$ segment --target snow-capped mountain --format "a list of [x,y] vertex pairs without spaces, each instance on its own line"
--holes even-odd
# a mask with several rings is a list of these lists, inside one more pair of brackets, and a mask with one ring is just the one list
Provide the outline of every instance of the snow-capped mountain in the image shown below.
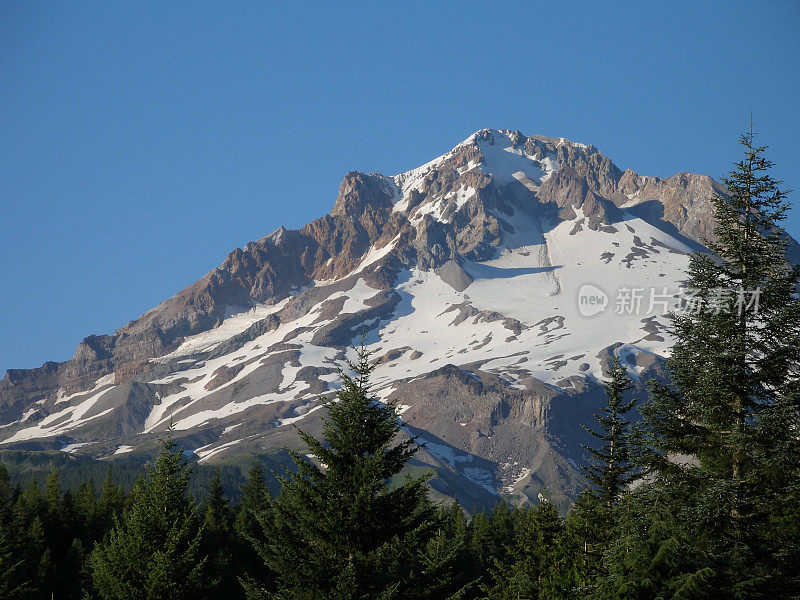
[[408,430],[426,444],[419,461],[439,467],[433,488],[467,502],[488,502],[500,492],[533,499],[543,490],[561,500],[579,485],[580,423],[589,423],[603,397],[598,382],[611,354],[620,355],[636,382],[663,375],[662,358],[668,349],[664,313],[673,308],[690,252],[713,235],[710,197],[723,189],[707,175],[679,174],[666,180],[622,171],[593,146],[512,131],[487,129],[477,132],[445,154],[416,169],[391,177],[353,172],[346,175],[331,213],[298,230],[281,229],[230,254],[224,262],[203,278],[111,335],[86,337],[71,360],[31,370],[10,370],[0,384],[0,448],[51,448],[103,457],[150,450],[171,424],[179,440],[203,462],[299,445],[293,424],[317,433],[322,402],[338,385],[337,367],[362,333],[379,364],[374,377],[376,396],[397,399]]

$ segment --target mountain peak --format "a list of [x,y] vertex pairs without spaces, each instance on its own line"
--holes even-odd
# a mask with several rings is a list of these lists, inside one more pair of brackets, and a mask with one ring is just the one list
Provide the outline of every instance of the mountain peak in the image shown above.
[[610,161],[601,155],[594,146],[571,141],[564,138],[557,138],[538,135],[528,136],[517,130],[485,128],[475,132],[448,152],[419,167],[393,177],[403,197],[411,190],[419,188],[422,180],[435,172],[454,170],[460,175],[476,169],[480,171],[492,181],[500,185],[519,182],[533,191],[563,166],[574,166],[579,163]]
[[[572,426],[593,414],[602,392],[596,383],[611,352],[623,358],[639,381],[658,375],[665,338],[655,317],[607,312],[587,323],[575,302],[584,283],[602,284],[608,294],[617,286],[677,286],[693,242],[709,236],[714,222],[709,199],[718,184],[706,176],[680,174],[666,180],[621,171],[593,146],[509,129],[482,129],[427,164],[391,177],[354,171],[344,176],[331,212],[297,230],[281,228],[233,253],[203,278],[109,336],[88,336],[70,361],[27,371],[11,371],[0,383],[0,445],[65,449],[107,458],[134,448],[146,451],[172,421],[184,445],[203,461],[234,453],[257,453],[294,444],[292,424],[306,418],[314,428],[322,401],[336,391],[336,366],[361,331],[378,359],[376,393],[383,399],[403,401],[403,420],[428,443],[421,456],[431,465],[444,467],[464,489],[490,496],[501,490],[524,495],[530,481],[557,489],[565,484],[561,474],[579,480],[570,459],[581,451]],[[566,440],[552,448],[548,439]]]
[[510,143],[512,147],[524,146],[528,139],[555,146],[566,145],[578,148],[596,150],[595,146],[572,141],[562,137],[552,137],[541,135],[533,135],[529,136],[518,130],[506,129],[484,128],[475,132],[457,146],[481,141],[492,144],[497,144]]
[[383,177],[379,174],[367,174],[353,170],[347,174],[340,185],[336,202],[331,212],[331,216],[344,215],[358,219],[367,208],[391,208],[392,192],[388,190]]

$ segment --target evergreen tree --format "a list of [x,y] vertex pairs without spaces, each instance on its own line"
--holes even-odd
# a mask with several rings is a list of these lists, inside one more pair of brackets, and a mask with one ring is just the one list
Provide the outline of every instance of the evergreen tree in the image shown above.
[[217,468],[209,489],[209,495],[204,507],[203,516],[204,527],[202,549],[202,554],[209,557],[209,571],[217,582],[217,594],[230,600],[243,596],[243,590],[238,580],[237,573],[239,566],[232,563],[238,549],[233,526],[233,515],[222,487],[219,469]]
[[200,557],[201,527],[193,505],[186,493],[191,473],[176,443],[170,437],[165,440],[154,466],[148,466],[146,474],[135,484],[131,506],[118,517],[107,540],[96,548],[90,558],[95,587],[101,598],[125,600],[188,599],[209,597],[213,590],[206,574],[206,558]]
[[565,598],[574,586],[574,578],[565,536],[564,524],[555,507],[544,499],[535,509],[514,510],[515,532],[506,561],[497,559],[491,571],[492,584],[483,586],[489,600],[553,600]]
[[584,449],[592,455],[594,462],[583,467],[590,493],[596,496],[609,514],[635,475],[628,448],[628,434],[629,422],[625,417],[635,404],[635,399],[625,400],[623,394],[634,386],[618,357],[614,356],[611,361],[606,380],[603,385],[607,401],[600,414],[595,415],[599,429],[596,431],[584,425],[582,427],[603,444],[599,449],[583,444]]
[[569,515],[568,530],[571,537],[578,546],[576,569],[579,573],[580,587],[585,590],[591,588],[596,577],[605,571],[603,557],[612,542],[615,532],[615,509],[622,495],[635,477],[635,472],[629,452],[628,440],[630,424],[625,415],[635,406],[635,399],[626,400],[623,394],[634,386],[618,357],[613,356],[603,386],[607,400],[601,414],[595,414],[598,431],[583,425],[584,429],[602,443],[598,449],[584,444],[584,449],[592,456],[593,462],[583,467],[587,484],[586,488],[579,496]]
[[0,598],[19,598],[24,597],[30,585],[30,580],[24,571],[25,559],[16,554],[13,534],[8,526],[0,521]]
[[473,572],[479,575],[483,575],[487,573],[489,568],[494,562],[496,554],[490,518],[482,511],[473,515],[469,529],[469,536],[468,549],[472,564]]
[[0,462],[0,522],[6,523],[10,521],[12,514],[12,509],[14,502],[14,492],[11,483],[10,477],[7,468]]
[[517,512],[508,503],[501,501],[496,504],[492,512],[490,522],[492,537],[492,545],[491,554],[493,562],[507,563],[510,559],[510,551],[513,547],[515,542],[517,531],[517,526],[515,518]]
[[[338,599],[443,598],[438,588],[451,583],[441,579],[441,556],[426,557],[427,544],[436,536],[433,508],[428,499],[425,477],[409,479],[391,488],[389,484],[401,471],[416,450],[414,439],[396,442],[401,426],[394,403],[380,404],[370,394],[369,377],[374,367],[369,361],[369,353],[363,346],[357,350],[357,362],[347,362],[353,374],[341,371],[342,385],[335,400],[327,403],[323,441],[301,432],[309,453],[325,466],[319,467],[295,451],[292,456],[299,472],[282,478],[282,489],[279,496],[259,518],[265,534],[256,544],[265,562],[278,578],[276,592],[268,597],[292,599]],[[265,597],[268,591],[252,580],[248,586],[249,598]]]
[[689,516],[682,494],[671,495],[652,485],[643,485],[624,495],[615,509],[616,537],[606,550],[604,557],[609,567],[602,577],[592,579],[588,588],[579,589],[575,597],[602,600],[650,600],[657,598],[676,600],[701,600],[707,598],[724,598],[724,595],[715,595],[712,583],[714,573],[708,566],[702,566],[702,552],[692,531],[686,527],[684,520]]
[[96,517],[99,530],[106,532],[110,530],[114,523],[115,518],[121,515],[126,503],[126,493],[114,481],[112,474],[111,469],[109,468],[103,481],[100,497],[97,504],[97,513]]
[[[456,501],[448,507],[441,507],[434,518],[437,525],[436,534],[428,541],[425,553],[425,571],[432,580],[437,580],[438,595],[443,598],[462,599],[474,597],[473,593],[478,591],[477,587],[479,576],[472,567],[472,562],[469,550],[469,525],[461,505]],[[425,589],[417,589],[415,594],[408,597],[428,598],[432,595]]]
[[227,532],[230,528],[232,516],[230,506],[222,487],[219,469],[217,468],[210,485],[208,497],[204,509],[204,517],[205,529],[209,532],[215,532],[221,535],[227,535]]
[[800,459],[797,434],[799,401],[798,376],[800,369],[800,303],[797,293],[800,268],[788,266],[785,254],[788,239],[781,226],[788,207],[785,193],[768,173],[772,165],[764,156],[765,147],[755,145],[752,128],[740,138],[745,156],[724,181],[728,194],[714,197],[717,241],[708,245],[714,254],[693,254],[688,271],[691,300],[684,311],[672,316],[672,329],[676,340],[668,364],[672,386],[652,384],[652,400],[643,409],[642,443],[656,489],[676,501],[681,519],[699,552],[695,565],[685,567],[687,575],[707,579],[714,594],[723,598],[782,597],[798,593],[796,504]]
[[238,534],[246,538],[254,538],[259,532],[256,516],[265,514],[270,504],[270,498],[267,486],[267,479],[262,466],[258,460],[254,460],[249,470],[247,480],[241,487],[242,495],[238,506],[235,523]]
[[273,590],[274,586],[274,576],[259,555],[255,548],[261,546],[264,542],[261,536],[263,532],[259,523],[259,519],[267,518],[270,510],[270,498],[267,486],[267,479],[260,461],[254,460],[248,472],[247,480],[242,486],[242,495],[237,510],[234,525],[238,547],[236,552],[239,578],[250,589]]

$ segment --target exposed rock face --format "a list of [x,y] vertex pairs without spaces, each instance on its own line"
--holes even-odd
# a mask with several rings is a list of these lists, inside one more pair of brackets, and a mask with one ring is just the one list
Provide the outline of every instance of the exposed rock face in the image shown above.
[[681,234],[694,241],[701,243],[715,239],[714,232],[713,207],[710,200],[715,194],[725,195],[724,187],[709,176],[687,173],[679,173],[668,179],[653,177],[643,177],[627,169],[620,180],[618,187],[619,195],[624,195],[628,202],[650,211],[659,218],[676,227]]
[[436,268],[436,272],[440,278],[458,291],[463,291],[472,283],[473,279],[461,266],[456,260],[450,260],[440,267]]
[[601,396],[596,382],[611,352],[625,357],[639,388],[648,376],[664,376],[660,354],[669,342],[657,315],[635,315],[613,326],[577,319],[574,299],[579,283],[674,283],[680,279],[687,252],[713,237],[712,195],[725,190],[708,176],[683,173],[665,180],[620,170],[593,146],[512,131],[481,130],[430,164],[393,177],[355,172],[346,174],[331,212],[298,230],[280,229],[233,252],[205,277],[110,335],[90,335],[78,346],[72,360],[29,370],[10,370],[0,384],[0,444],[87,444],[80,449],[102,457],[128,447],[147,448],[172,419],[184,441],[202,460],[296,443],[290,424],[300,421],[313,432],[319,425],[320,397],[336,389],[336,369],[349,345],[362,333],[379,360],[375,387],[381,398],[397,398],[409,429],[430,442],[421,459],[440,468],[439,491],[489,502],[499,491],[526,501],[545,487],[564,503],[576,484],[575,460],[580,459],[578,423],[589,421]]

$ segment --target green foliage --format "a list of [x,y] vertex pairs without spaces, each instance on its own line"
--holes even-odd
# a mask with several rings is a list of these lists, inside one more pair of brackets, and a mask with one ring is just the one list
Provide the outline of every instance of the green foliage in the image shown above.
[[13,534],[10,530],[9,526],[4,523],[0,525],[0,597],[7,598],[14,598],[21,597],[28,590],[30,582],[26,577],[24,572],[25,562],[24,557],[19,557],[15,552],[13,538]]
[[702,551],[682,521],[688,514],[683,503],[684,493],[677,497],[667,497],[653,486],[642,486],[635,491],[624,496],[615,511],[619,523],[616,529],[617,536],[606,551],[610,571],[597,580],[597,586],[589,597],[606,600],[618,599],[635,600],[692,598],[698,600],[715,597],[711,583],[715,574],[710,568],[702,566],[703,561]]
[[90,559],[94,584],[100,596],[105,599],[134,600],[138,599],[199,598],[208,596],[213,587],[207,572],[207,558],[201,555],[201,525],[186,491],[191,472],[175,442],[170,437],[163,442],[163,447],[154,466],[149,466],[146,474],[134,487],[131,504],[115,522],[108,539],[94,550]]
[[211,484],[208,497],[202,508],[203,518],[203,536],[201,554],[208,557],[210,572],[216,575],[217,581],[215,589],[217,594],[230,600],[244,597],[243,591],[239,581],[239,576],[245,572],[241,570],[244,565],[234,560],[241,555],[239,540],[234,529],[234,523],[235,515],[224,492],[218,470]]
[[[780,226],[788,208],[784,193],[768,172],[772,164],[763,157],[765,147],[755,145],[752,129],[740,139],[745,155],[725,181],[729,194],[714,198],[717,242],[709,245],[715,255],[694,254],[689,267],[689,287],[696,291],[696,308],[671,317],[675,342],[668,364],[671,386],[652,384],[652,400],[643,409],[644,420],[641,435],[642,455],[654,481],[648,485],[667,499],[683,498],[678,523],[698,562],[680,566],[693,587],[705,582],[723,598],[780,597],[800,591],[796,555],[798,544],[796,520],[797,481],[800,476],[800,447],[798,440],[800,349],[800,301],[797,294],[800,268],[786,264],[787,236]],[[674,544],[649,549],[667,554]],[[656,556],[647,553],[639,558],[645,564]],[[758,306],[746,306],[758,291]],[[633,570],[629,576],[635,581],[640,577]]]
[[301,432],[309,453],[324,466],[318,466],[298,453],[293,455],[298,471],[282,478],[282,490],[278,498],[257,516],[264,533],[256,545],[266,564],[277,576],[277,588],[273,593],[252,581],[248,586],[250,598],[268,595],[275,598],[442,598],[437,590],[446,583],[439,579],[453,552],[437,532],[434,507],[428,501],[425,477],[409,478],[401,485],[390,488],[389,484],[414,454],[416,447],[413,439],[397,440],[402,429],[394,404],[381,404],[370,395],[369,377],[374,368],[369,359],[369,353],[361,346],[356,362],[348,362],[352,375],[341,370],[342,385],[335,400],[327,403],[323,441]]
[[[127,494],[131,491],[138,480],[149,457],[138,454],[128,454],[118,459],[97,459],[86,456],[49,451],[0,450],[0,463],[5,466],[14,485],[18,483],[25,487],[34,479],[43,488],[52,471],[56,471],[61,489],[74,492],[87,481],[102,482],[109,474],[117,486]],[[188,488],[190,495],[198,499],[205,499],[209,491],[211,483],[218,469],[225,493],[230,498],[238,501],[240,486],[246,481],[243,469],[237,464],[225,464],[214,466],[195,464]],[[263,458],[271,463],[273,456],[264,456]],[[276,457],[274,463],[280,462],[280,457]]]
[[[725,181],[729,194],[714,199],[718,226],[712,255],[693,255],[688,275],[701,309],[673,316],[675,343],[668,365],[670,384],[651,384],[651,400],[642,409],[644,420],[629,436],[627,415],[634,403],[623,396],[632,385],[618,361],[613,360],[605,386],[607,402],[591,432],[599,446],[586,448],[594,461],[586,467],[587,486],[564,519],[547,500],[532,508],[513,507],[501,500],[491,512],[467,515],[458,504],[437,507],[429,501],[425,477],[402,476],[417,445],[402,429],[394,404],[381,404],[370,395],[369,378],[373,368],[362,346],[334,401],[328,402],[322,440],[301,432],[308,454],[293,453],[294,468],[276,480],[255,460],[245,478],[237,465],[190,467],[170,437],[153,464],[94,461],[61,453],[0,451],[0,598],[25,600],[113,598],[124,599],[192,598],[349,599],[497,599],[698,600],[800,598],[800,269],[785,264],[786,236],[779,227],[787,209],[784,193],[766,171],[771,167],[749,131],[742,139],[746,155]],[[760,289],[758,312],[737,310],[741,290]],[[272,469],[283,463],[267,455],[261,457]]]
[[570,540],[575,546],[575,570],[577,587],[586,591],[592,589],[597,578],[605,575],[607,571],[604,556],[607,552],[616,533],[615,509],[620,499],[636,476],[629,452],[629,421],[625,417],[635,404],[635,399],[625,400],[624,393],[634,386],[617,357],[613,357],[603,385],[607,401],[600,414],[595,415],[599,432],[584,425],[583,428],[602,443],[599,448],[584,446],[593,458],[593,462],[583,467],[587,485],[578,498],[570,513],[567,526]]
[[602,443],[601,447],[582,446],[594,457],[594,462],[583,467],[589,487],[589,490],[609,512],[613,509],[623,492],[635,477],[634,469],[630,459],[628,447],[628,434],[629,422],[624,416],[635,406],[635,399],[625,401],[624,392],[634,386],[617,356],[611,358],[611,364],[607,374],[608,380],[602,383],[608,401],[600,413],[595,415],[599,429],[596,431],[584,425],[584,429]]
[[553,600],[567,597],[576,584],[572,555],[566,533],[564,522],[553,505],[547,501],[542,501],[536,508],[509,512],[514,526],[512,536],[504,541],[508,548],[508,556],[504,559],[496,558],[490,571],[491,575],[490,583],[482,586],[488,600],[509,600],[513,599],[536,600]]

